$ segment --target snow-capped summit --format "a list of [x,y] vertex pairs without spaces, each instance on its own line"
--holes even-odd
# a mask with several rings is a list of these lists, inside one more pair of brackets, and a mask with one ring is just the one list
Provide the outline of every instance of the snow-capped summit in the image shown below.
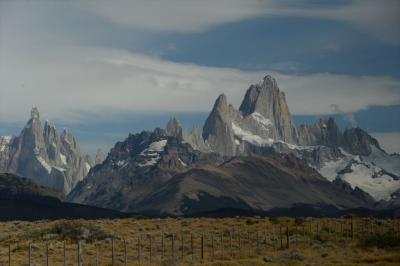
[[[288,153],[293,154],[306,161],[328,179],[332,181],[339,177],[347,182],[354,188],[358,187],[369,193],[377,200],[390,198],[391,193],[398,187],[397,182],[400,175],[400,158],[393,156],[389,156],[380,146],[377,140],[360,128],[351,128],[342,132],[333,118],[319,120],[315,125],[302,125],[298,128],[294,126],[284,93],[279,90],[276,80],[268,74],[259,84],[251,85],[247,91],[238,111],[229,104],[225,95],[219,96],[203,127],[203,138],[213,151],[228,156],[263,154],[271,152]],[[355,156],[360,159],[361,163],[354,161]],[[378,168],[372,166],[377,164]],[[366,166],[369,170],[365,170]]]

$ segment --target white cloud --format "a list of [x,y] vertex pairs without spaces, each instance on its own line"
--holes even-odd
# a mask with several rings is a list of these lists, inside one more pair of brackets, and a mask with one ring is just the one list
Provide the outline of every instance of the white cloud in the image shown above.
[[333,20],[350,24],[355,28],[369,33],[389,43],[400,44],[400,2],[396,0],[355,0],[340,4],[338,3],[322,4],[314,2],[291,0],[287,1],[269,0],[213,0],[193,1],[171,0],[152,1],[140,0],[134,1],[118,0],[112,1],[99,0],[95,1],[82,1],[77,5],[82,9],[94,13],[120,25],[154,31],[183,32],[194,32],[203,31],[211,27],[223,24],[262,16],[266,17],[283,16],[308,17]]
[[219,93],[226,93],[233,104],[238,106],[248,86],[259,81],[267,72],[275,76],[281,89],[286,92],[291,111],[295,114],[332,114],[331,105],[338,104],[344,112],[352,112],[366,108],[371,105],[391,105],[400,103],[400,81],[389,77],[364,76],[360,77],[329,74],[297,75],[284,75],[274,72],[267,71],[248,72],[230,68],[219,68],[172,62],[143,55],[116,50],[65,46],[57,48],[33,51],[22,56],[15,54],[3,54],[0,63],[0,120],[5,121],[25,120],[31,106],[36,105],[44,112],[53,117],[75,117],[79,111],[121,110],[125,111],[148,110],[199,111],[209,111]]
[[372,136],[376,138],[379,142],[383,149],[389,153],[400,153],[400,132],[389,132],[387,133],[371,133]]
[[[66,34],[64,26],[71,24],[70,3],[89,5],[96,4],[94,9],[111,2],[103,2],[98,1],[77,2],[31,1],[0,1],[0,121],[24,121],[32,105],[37,105],[43,112],[55,118],[66,117],[79,121],[79,111],[101,111],[118,109],[126,111],[144,110],[209,111],[219,93],[226,93],[233,104],[238,106],[249,84],[258,82],[267,72],[276,76],[281,89],[285,91],[292,113],[299,114],[328,114],[332,112],[331,105],[336,103],[345,112],[351,112],[366,108],[371,105],[391,105],[400,103],[399,80],[388,77],[335,75],[327,73],[308,75],[284,75],[278,73],[280,67],[297,67],[291,61],[270,70],[250,72],[229,68],[218,68],[171,62],[161,59],[118,50],[76,46],[71,46],[73,36]],[[121,9],[119,4],[130,5],[130,1],[112,3],[114,15],[103,14],[111,20],[122,12],[128,21],[123,24],[150,29],[164,31],[197,31],[219,24],[257,16],[261,13],[309,16],[323,16],[323,10],[314,8],[308,11],[303,8],[277,5],[282,2],[236,0],[226,2],[218,1],[174,2],[174,8],[166,8],[166,1],[151,2],[152,9],[149,3],[135,1],[135,8],[127,6]],[[57,25],[56,16],[63,20],[63,26]],[[329,15],[334,19],[344,18],[344,15]],[[330,12],[337,14],[342,13],[333,8]],[[362,4],[355,0],[352,4]],[[130,21],[129,17],[137,17]],[[383,23],[380,19],[375,23]],[[61,13],[65,9],[67,14]]]
[[120,25],[156,31],[193,32],[202,31],[209,28],[209,27],[229,22],[233,22],[265,14],[264,4],[271,1],[226,0],[205,0],[201,1],[163,0],[150,1],[144,0],[129,1],[123,0],[111,1],[101,0],[95,1],[87,1],[79,2],[79,7],[83,9],[104,17]]

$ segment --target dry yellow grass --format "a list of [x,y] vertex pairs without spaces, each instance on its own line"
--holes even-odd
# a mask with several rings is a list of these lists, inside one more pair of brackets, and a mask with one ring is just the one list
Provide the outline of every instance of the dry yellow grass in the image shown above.
[[[86,221],[82,220],[70,221],[4,222],[0,223],[0,265],[8,265],[8,251],[11,246],[11,265],[28,265],[30,243],[31,245],[31,265],[46,265],[46,244],[48,248],[49,265],[63,265],[64,253],[64,238],[65,238],[67,265],[77,265],[78,259],[77,237],[81,238],[81,250],[80,261],[85,265],[96,265],[96,254],[101,265],[112,265],[112,245],[114,241],[114,265],[125,265],[125,242],[127,253],[127,265],[139,265],[138,256],[138,242],[140,237],[140,265],[262,265],[400,265],[400,249],[396,247],[385,249],[379,249],[375,247],[363,247],[360,243],[360,239],[371,234],[386,232],[396,235],[399,242],[399,221],[387,220],[349,219],[326,219],[298,220],[282,217],[277,219],[237,218],[213,219],[209,218],[189,219],[132,219]],[[287,249],[286,228],[289,228],[290,245]],[[164,255],[162,260],[161,244],[162,234],[164,235]],[[203,260],[201,258],[201,238],[202,234],[204,243]],[[192,257],[191,236],[193,237],[194,254]],[[150,241],[152,248],[152,261],[150,262]],[[182,234],[183,236],[183,259],[182,256]],[[214,253],[212,247],[212,239],[214,239]],[[96,253],[96,242],[99,246]],[[221,247],[221,234],[223,245]]]

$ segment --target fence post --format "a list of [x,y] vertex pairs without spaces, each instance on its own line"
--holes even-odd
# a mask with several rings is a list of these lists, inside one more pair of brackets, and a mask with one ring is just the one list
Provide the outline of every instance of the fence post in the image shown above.
[[230,231],[229,234],[229,239],[230,253],[231,258],[233,258],[233,254],[232,239],[232,231]]
[[8,265],[11,266],[11,244],[9,244],[8,247]]
[[48,247],[48,243],[46,240],[46,266],[50,265],[49,264],[49,252]]
[[112,266],[116,265],[115,264],[115,245],[114,236],[112,239]]
[[149,260],[151,263],[152,259],[152,235],[150,234],[148,235],[149,239]]
[[282,232],[282,228],[280,225],[280,244],[282,250],[283,248],[283,241]]
[[202,233],[201,238],[201,258],[203,261],[204,257],[204,233]]
[[214,259],[214,235],[215,234],[211,233],[211,241],[212,249],[212,253],[211,256],[212,254],[212,259]]
[[353,218],[351,218],[351,236],[352,240],[354,237],[354,233],[353,222]]
[[239,248],[239,257],[243,256],[242,255],[242,245],[241,234],[240,230],[238,230],[238,234]]
[[250,232],[249,230],[247,235],[248,247],[248,255],[250,258],[252,251],[252,246],[251,241]]
[[257,230],[256,235],[256,242],[257,240],[256,245],[256,252],[258,256],[260,253],[260,246],[259,237],[259,233]]
[[286,248],[289,249],[290,241],[289,227],[287,225],[286,230],[286,238],[287,244]]
[[96,266],[100,265],[99,264],[99,244],[97,240],[96,241],[95,245],[96,253]]
[[181,240],[180,238],[181,242],[181,258],[183,261],[184,257],[184,240],[183,236],[184,238],[183,233],[183,231],[181,231]]
[[138,237],[137,245],[137,249],[138,261],[140,265],[141,257],[141,249],[140,234]]
[[194,249],[193,238],[193,234],[192,232],[190,236],[191,238],[191,248],[192,262],[194,259]]
[[31,266],[32,265],[31,261],[32,249],[32,245],[33,244],[29,243],[28,256],[28,265]]
[[164,258],[164,249],[165,251],[164,244],[164,233],[162,230],[161,235],[161,262]]
[[265,250],[267,250],[268,246],[268,235],[267,226],[265,229],[264,236],[265,246]]
[[123,240],[124,246],[124,258],[125,266],[127,266],[128,259],[127,248],[127,243],[125,239]]
[[173,246],[171,246],[172,252],[172,257],[174,261],[175,259],[175,241],[174,243],[175,239],[175,235],[173,232],[172,237],[171,245]]
[[221,252],[221,256],[223,259],[224,254],[224,250],[223,235],[223,230],[221,230],[220,235],[220,240]]
[[64,239],[63,244],[63,265],[66,266],[66,242]]

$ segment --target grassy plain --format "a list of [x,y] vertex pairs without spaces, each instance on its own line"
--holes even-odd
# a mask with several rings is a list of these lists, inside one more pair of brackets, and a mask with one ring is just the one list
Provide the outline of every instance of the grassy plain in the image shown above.
[[11,251],[11,265],[29,265],[29,252],[32,265],[46,265],[46,259],[49,265],[64,265],[64,244],[65,250],[66,265],[97,265],[114,265],[123,265],[184,265],[335,265],[400,265],[400,245],[399,220],[345,219],[296,219],[283,217],[277,218],[259,218],[251,217],[214,219],[210,218],[160,219],[145,219],[141,217],[115,220],[80,220],[38,221],[34,222],[14,221],[0,223],[0,265],[8,265],[9,251]]

